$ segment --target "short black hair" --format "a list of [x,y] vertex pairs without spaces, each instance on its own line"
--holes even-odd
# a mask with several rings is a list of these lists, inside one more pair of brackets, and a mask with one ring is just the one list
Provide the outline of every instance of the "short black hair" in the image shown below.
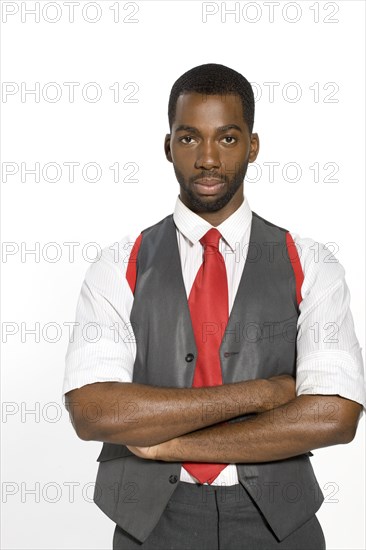
[[184,93],[194,92],[209,95],[225,95],[227,94],[240,96],[242,104],[244,119],[251,134],[254,122],[255,104],[253,89],[249,81],[240,73],[226,66],[220,64],[210,63],[194,67],[179,77],[173,85],[170,94],[168,106],[168,115],[170,130],[174,121],[176,112],[176,104],[179,96]]

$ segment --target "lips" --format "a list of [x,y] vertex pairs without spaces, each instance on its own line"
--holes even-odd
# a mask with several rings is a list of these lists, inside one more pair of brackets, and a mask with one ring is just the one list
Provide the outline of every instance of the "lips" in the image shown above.
[[215,185],[224,183],[224,181],[218,178],[204,178],[200,179],[196,179],[194,183],[210,187]]
[[215,194],[222,189],[225,183],[222,179],[214,178],[204,178],[195,180],[194,184],[198,192],[205,195],[211,195]]

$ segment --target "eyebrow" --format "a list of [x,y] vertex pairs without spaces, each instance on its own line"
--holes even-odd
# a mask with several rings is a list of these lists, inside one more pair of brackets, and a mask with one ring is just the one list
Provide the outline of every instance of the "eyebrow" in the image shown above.
[[[233,129],[237,130],[242,133],[242,129],[238,125],[234,124],[229,124],[216,128],[217,132],[224,132]],[[182,131],[186,131],[194,133],[199,133],[199,131],[197,128],[186,125],[180,125],[176,128],[176,132]]]

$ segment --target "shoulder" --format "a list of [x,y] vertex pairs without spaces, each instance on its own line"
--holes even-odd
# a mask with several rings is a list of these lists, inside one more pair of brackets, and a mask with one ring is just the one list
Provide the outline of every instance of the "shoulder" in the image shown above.
[[85,283],[90,284],[99,289],[105,289],[109,285],[113,285],[116,281],[120,282],[121,278],[126,279],[126,271],[128,267],[131,254],[135,243],[140,244],[140,237],[144,238],[151,234],[158,234],[165,231],[166,227],[166,223],[172,219],[172,215],[165,216],[165,218],[154,224],[137,232],[131,232],[125,235],[119,240],[112,243],[101,249],[100,253],[94,262],[88,268],[85,275]]
[[341,284],[345,276],[345,270],[336,255],[337,251],[336,243],[323,243],[309,237],[302,237],[297,233],[290,231],[291,236],[295,244],[301,264],[304,276],[304,280],[301,291],[303,298],[311,293],[312,289],[316,288],[318,292],[323,292],[337,284]]
[[140,233],[130,233],[118,240],[108,245],[102,249],[98,257],[88,268],[85,275],[85,282],[99,289],[104,289],[112,286],[115,282],[125,278],[128,263],[133,246]]
[[252,223],[259,229],[260,227],[262,231],[265,231],[264,235],[276,238],[284,239],[288,230],[260,216],[256,212],[252,211]]

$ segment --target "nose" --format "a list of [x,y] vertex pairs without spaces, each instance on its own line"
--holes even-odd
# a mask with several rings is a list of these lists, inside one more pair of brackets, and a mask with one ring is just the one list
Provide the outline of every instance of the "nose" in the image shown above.
[[197,156],[195,164],[195,168],[200,169],[204,169],[209,170],[213,168],[219,168],[221,164],[220,159],[219,153],[215,144],[208,140],[207,141],[203,141],[197,149]]

